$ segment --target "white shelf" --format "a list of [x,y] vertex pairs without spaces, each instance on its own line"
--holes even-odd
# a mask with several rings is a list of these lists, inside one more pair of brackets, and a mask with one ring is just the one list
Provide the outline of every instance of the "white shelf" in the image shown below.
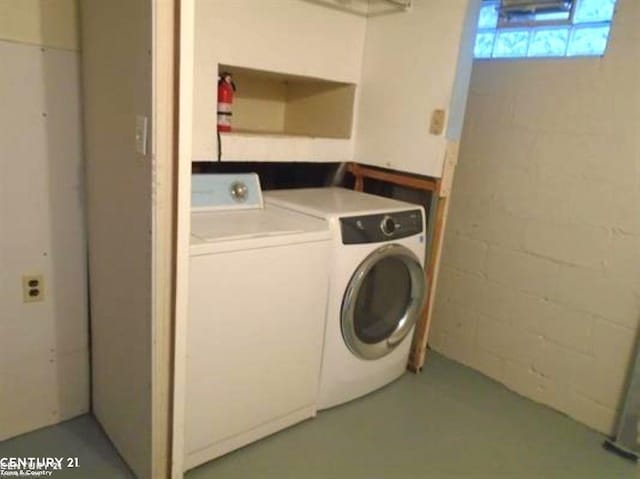
[[[344,162],[352,160],[353,147],[351,139],[324,138],[299,135],[241,132],[221,133],[222,161],[251,162]],[[197,158],[193,161],[217,161],[217,158]]]
[[[219,65],[219,70],[231,73],[237,88],[233,104],[232,133],[221,133],[221,161],[236,162],[338,162],[351,161],[353,157],[352,130],[356,85],[347,83],[270,71],[257,70],[229,65]],[[202,157],[195,156],[194,161],[218,161],[215,149]]]
[[343,139],[351,137],[355,92],[356,88],[354,84],[252,69],[226,65],[219,65],[219,72],[228,72],[232,74],[236,89],[233,107],[232,127],[235,131],[277,133],[281,134]]

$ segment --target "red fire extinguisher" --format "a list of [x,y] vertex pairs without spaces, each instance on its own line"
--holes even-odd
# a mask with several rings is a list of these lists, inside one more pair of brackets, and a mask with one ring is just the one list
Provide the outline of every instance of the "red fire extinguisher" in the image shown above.
[[218,84],[217,122],[217,132],[230,132],[231,128],[232,106],[234,93],[236,89],[230,73],[226,72],[219,73]]

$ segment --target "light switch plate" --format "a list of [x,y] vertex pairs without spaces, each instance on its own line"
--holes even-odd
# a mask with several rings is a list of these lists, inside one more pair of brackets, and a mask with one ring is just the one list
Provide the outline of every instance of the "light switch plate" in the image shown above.
[[147,141],[148,121],[148,117],[139,115],[136,116],[135,133],[135,138],[136,152],[142,156],[146,156],[147,152]]

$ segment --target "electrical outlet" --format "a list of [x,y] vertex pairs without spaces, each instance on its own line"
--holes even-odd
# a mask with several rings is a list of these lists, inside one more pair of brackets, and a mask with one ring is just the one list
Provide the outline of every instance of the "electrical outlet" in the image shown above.
[[23,275],[22,280],[23,302],[26,303],[43,301],[45,292],[44,287],[44,281],[42,273],[37,275]]

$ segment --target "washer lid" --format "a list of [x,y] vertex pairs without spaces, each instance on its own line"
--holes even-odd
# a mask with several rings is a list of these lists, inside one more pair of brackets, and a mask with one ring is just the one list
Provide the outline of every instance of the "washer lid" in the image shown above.
[[262,209],[251,209],[236,211],[196,212],[192,213],[191,226],[192,243],[207,243],[227,241],[234,241],[245,239],[292,235],[306,233],[328,231],[327,222],[316,218],[274,206],[269,205]]

